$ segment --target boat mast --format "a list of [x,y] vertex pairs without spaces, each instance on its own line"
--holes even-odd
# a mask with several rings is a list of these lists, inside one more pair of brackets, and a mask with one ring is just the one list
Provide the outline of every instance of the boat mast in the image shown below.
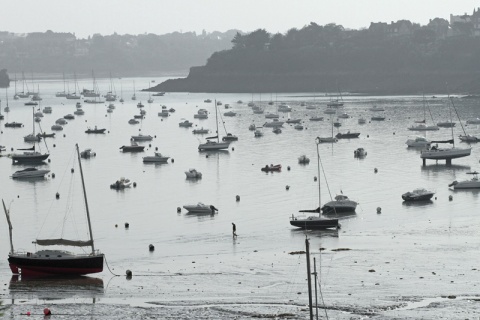
[[91,243],[92,243],[91,248],[92,246],[92,254],[96,253],[95,252],[93,236],[92,231],[90,218],[88,204],[87,197],[84,180],[83,172],[81,162],[80,154],[78,144],[76,144],[77,158],[78,158],[79,166],[81,177],[82,184],[86,209],[87,218],[89,231]]
[[35,116],[34,113],[35,107],[32,107],[32,119],[33,135],[34,138],[35,134],[35,120],[34,122],[35,118],[34,120]]
[[[319,144],[320,142],[318,138],[316,139],[317,155],[317,166],[318,184],[318,191],[319,209],[319,214],[320,216],[321,208],[321,196],[320,185],[321,187],[320,180],[320,161],[319,148]],[[333,136],[333,125],[332,127],[332,138]]]
[[9,226],[9,230],[10,246],[12,248],[10,248],[12,255],[14,252],[12,236],[12,230],[13,228],[11,223],[9,214],[9,210],[7,210],[3,199],[2,200],[3,206],[5,214],[6,214],[7,221]]
[[309,241],[307,237],[305,240],[306,249],[307,269],[308,290],[309,300],[309,306],[310,320],[313,320],[313,313],[312,298],[311,279],[310,264],[310,260]]
[[218,113],[217,102],[215,98],[215,103],[216,119],[216,129],[217,139],[217,143],[219,143],[219,139],[218,124]]

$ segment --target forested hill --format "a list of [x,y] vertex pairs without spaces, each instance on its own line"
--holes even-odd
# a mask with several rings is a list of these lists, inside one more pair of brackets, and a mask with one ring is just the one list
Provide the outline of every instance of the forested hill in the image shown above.
[[192,67],[187,78],[170,80],[160,84],[151,90],[160,91],[220,92],[273,92],[344,91],[377,94],[404,94],[424,92],[461,92],[480,93],[480,37],[474,37],[470,30],[449,25],[447,20],[435,18],[426,27],[404,20],[390,24],[382,23],[372,24],[369,29],[359,30],[346,30],[340,25],[330,24],[323,26],[312,23],[299,30],[293,28],[285,34],[270,34],[262,29],[243,35],[237,33],[232,42],[232,49],[216,52],[209,58],[206,65],[201,67]]

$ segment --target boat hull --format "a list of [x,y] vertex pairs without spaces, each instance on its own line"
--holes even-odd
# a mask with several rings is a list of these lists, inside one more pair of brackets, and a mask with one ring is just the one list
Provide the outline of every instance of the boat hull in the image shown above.
[[28,256],[28,253],[23,255],[9,255],[8,261],[13,274],[20,274],[24,276],[61,275],[82,275],[103,272],[103,267],[104,255],[102,254],[91,256],[76,256],[65,258],[58,258],[54,257],[50,258],[40,258],[33,255]]
[[433,197],[434,193],[428,193],[430,194],[418,195],[412,196],[404,194],[403,196],[402,194],[402,199],[405,201],[425,201],[429,200]]
[[217,150],[228,149],[230,144],[230,142],[226,141],[228,142],[213,142],[202,144],[199,145],[198,150],[201,151]]
[[464,157],[469,156],[471,153],[471,148],[465,149],[461,149],[453,148],[451,149],[444,149],[430,150],[422,151],[421,156],[422,159],[443,160],[441,159],[452,159]]
[[333,228],[336,229],[339,227],[338,219],[332,219],[312,217],[302,219],[300,218],[294,218],[290,220],[290,224],[293,226],[304,229],[314,229],[318,230],[331,229]]
[[12,155],[12,162],[15,163],[34,163],[41,162],[45,160],[49,157],[49,154],[28,155],[14,155],[16,154]]

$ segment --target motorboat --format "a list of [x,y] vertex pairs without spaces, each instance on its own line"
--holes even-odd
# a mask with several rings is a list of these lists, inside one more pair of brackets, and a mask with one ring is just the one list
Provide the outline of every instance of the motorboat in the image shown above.
[[311,161],[310,160],[306,155],[303,155],[298,158],[298,163],[301,164],[307,164]]
[[323,111],[325,112],[323,113],[328,114],[336,114],[336,109],[329,107]]
[[385,120],[385,116],[372,116],[371,119],[373,121],[383,121]]
[[324,117],[315,116],[311,116],[313,117],[309,118],[310,121],[323,121],[324,119]]
[[207,99],[203,101],[206,103],[210,103],[213,101],[211,99]]
[[262,131],[257,129],[257,130],[254,131],[254,136],[257,137],[262,137],[264,134]]
[[453,187],[453,189],[479,189],[480,187],[480,181],[478,177],[479,172],[474,171],[476,172],[467,172],[467,174],[473,175],[472,179],[468,180],[460,181],[453,181],[450,185],[449,183],[449,187]]
[[11,122],[9,123],[5,123],[5,127],[12,128],[18,128],[23,127],[23,124],[21,123],[15,122]]
[[479,142],[480,140],[478,137],[471,135],[467,134],[465,135],[459,135],[459,139],[464,142],[468,142],[470,143],[475,142]]
[[119,150],[120,149],[124,152],[143,152],[145,147],[143,146],[138,145],[135,141],[131,141],[131,145],[125,146],[120,147]]
[[143,157],[143,162],[146,163],[166,163],[170,157],[168,156],[164,156],[160,153],[159,152],[155,152],[153,156],[149,156]]
[[256,128],[255,124],[252,124],[247,128],[251,131],[255,131],[256,129]]
[[282,133],[282,131],[280,127],[275,127],[272,131],[273,133],[278,134]]
[[279,117],[279,115],[278,114],[268,113],[266,115],[265,113],[265,118],[270,119],[278,119]]
[[116,108],[114,104],[112,103],[110,103],[107,108],[110,109],[115,109]]
[[423,150],[420,155],[421,159],[441,160],[446,159],[453,159],[468,156],[471,154],[471,148],[454,148],[456,147],[448,148],[438,148],[437,146],[433,146],[429,149]]
[[84,115],[85,113],[83,109],[80,108],[74,111],[75,116],[76,115]]
[[344,139],[357,138],[359,137],[360,133],[352,133],[349,131],[346,133],[338,133],[336,136],[336,138],[340,139]]
[[474,119],[470,119],[465,122],[468,124],[480,124],[480,118],[476,118]]
[[431,199],[435,193],[436,192],[429,191],[423,188],[419,188],[415,189],[411,192],[407,192],[403,194],[402,195],[402,199],[405,201],[426,201]]
[[42,170],[35,168],[26,168],[26,169],[18,171],[12,174],[12,178],[16,179],[17,178],[38,178],[43,177],[51,171],[49,170]]
[[311,110],[317,109],[317,106],[315,105],[308,105],[307,104],[306,109]]
[[224,141],[222,142],[210,140],[209,141],[207,137],[207,141],[205,143],[201,143],[198,147],[198,150],[201,151],[210,151],[217,150],[228,149],[229,145],[230,145],[230,141]]
[[192,168],[187,171],[185,171],[186,177],[188,179],[201,179],[202,177],[202,173],[198,171],[197,170]]
[[341,123],[337,121],[335,122],[333,122],[333,126],[336,127],[340,127],[341,125]]
[[217,101],[216,104],[217,106],[221,106],[223,103],[221,101]]
[[334,143],[338,142],[338,139],[335,137],[317,137],[319,143]]
[[232,117],[236,116],[237,113],[236,113],[232,111],[227,111],[229,112],[225,112],[224,115],[225,116]]
[[139,102],[137,105],[138,108],[142,108],[145,106],[141,103],[143,102]]
[[113,109],[108,109],[108,107],[106,112],[109,113],[113,113]]
[[68,114],[63,117],[63,118],[69,120],[71,120],[75,118],[74,115],[70,114]]
[[29,134],[26,136],[24,136],[24,141],[27,142],[39,142],[41,139],[41,137],[37,135],[34,134],[36,133],[31,133],[33,134]]
[[301,121],[301,119],[289,119],[285,121],[286,123],[291,124],[300,123]]
[[48,114],[52,113],[52,107],[48,106],[46,106],[43,110],[42,109],[43,113],[48,113]]
[[81,159],[82,158],[88,158],[96,156],[96,153],[92,151],[92,149],[88,148],[90,149],[85,149],[84,151],[80,152]]
[[222,137],[222,141],[238,141],[238,137],[230,133],[226,133],[228,134],[226,136]]
[[252,108],[254,114],[263,114],[264,112],[264,108],[255,106],[255,107]]
[[41,132],[43,133],[38,133],[37,136],[41,138],[51,138],[55,137],[55,133],[49,133]]
[[96,125],[93,129],[89,128],[85,131],[85,133],[90,134],[101,134],[105,133],[106,129],[104,128],[97,128],[97,127]]
[[277,112],[291,112],[292,110],[292,108],[286,104],[284,103],[283,103],[279,105],[277,110],[279,111]]
[[203,127],[199,129],[195,129],[191,132],[194,134],[207,134],[209,133],[209,129],[204,129]]
[[379,107],[375,105],[372,107],[368,109],[371,111],[376,111],[374,112],[379,111],[385,111],[385,109],[381,107]]
[[294,129],[299,130],[303,130],[304,128],[305,127],[301,124],[296,124],[294,127]]
[[132,182],[130,180],[123,177],[121,177],[121,178],[112,184],[110,186],[111,189],[121,190],[122,189],[129,188],[132,184]]
[[256,104],[252,101],[253,102],[250,102],[246,105],[249,107],[254,107],[255,105]]
[[283,121],[279,121],[279,120],[275,118],[270,122],[265,122],[264,127],[282,127],[284,123]]
[[366,123],[366,119],[362,117],[358,119],[358,124],[365,124]]
[[203,109],[199,109],[195,115],[194,113],[194,118],[199,119],[208,119],[208,114],[207,110]]
[[158,112],[158,116],[163,117],[168,117],[170,115],[168,110],[164,109],[160,112]]
[[30,101],[23,104],[26,106],[37,106],[38,104],[39,103],[34,101]]
[[351,117],[346,113],[343,113],[339,115],[338,114],[338,118],[347,119]]
[[44,117],[44,114],[42,112],[38,111],[34,113],[34,117],[40,117],[38,118]]
[[266,166],[261,168],[261,171],[267,172],[271,172],[275,171],[277,172],[281,171],[282,166],[279,164],[275,165],[271,164],[270,165],[266,165]]
[[437,125],[438,127],[449,128],[455,127],[456,123],[455,122],[447,121],[445,122],[441,122],[437,123]]
[[133,136],[130,138],[134,141],[150,141],[154,138],[152,136],[148,135],[138,134],[140,135]]
[[79,109],[82,107],[81,103],[79,102],[76,103],[76,108]]
[[52,125],[51,130],[57,131],[61,131],[63,130],[63,126],[58,124],[54,124],[56,125]]
[[333,214],[340,213],[355,212],[356,207],[358,203],[352,200],[351,200],[346,196],[342,194],[340,195],[336,195],[335,200],[325,203],[325,204],[321,209],[324,214]]
[[354,150],[354,157],[361,158],[361,157],[365,157],[367,154],[366,150],[363,148],[361,147]]
[[413,125],[407,129],[413,131],[435,131],[439,130],[439,127],[437,126],[427,126],[427,125],[423,123],[419,123],[421,124]]
[[183,120],[185,121],[179,123],[179,127],[192,127],[193,123],[187,120]]
[[190,213],[209,213],[214,214],[214,213],[219,210],[212,205],[206,205],[200,202],[195,205],[184,205],[183,208],[187,210]]
[[[127,122],[130,124],[138,124],[139,122],[139,121],[135,119],[131,119]],[[111,110],[110,108],[109,110]]]
[[134,115],[134,119],[144,119],[144,116],[141,114],[137,115]]
[[64,118],[60,118],[56,120],[55,123],[60,125],[64,125],[68,123],[67,122]]
[[165,92],[159,92],[152,94],[152,96],[164,96],[165,94]]
[[421,136],[418,136],[410,138],[406,141],[407,146],[410,147],[414,147],[429,148],[431,144],[431,141]]

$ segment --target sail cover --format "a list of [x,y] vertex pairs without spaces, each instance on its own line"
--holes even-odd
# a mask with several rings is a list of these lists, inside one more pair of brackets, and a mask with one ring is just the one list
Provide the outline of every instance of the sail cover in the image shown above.
[[17,150],[29,150],[34,151],[35,150],[35,146],[34,146],[30,148],[26,148],[22,149],[17,148]]
[[92,246],[93,242],[90,240],[86,241],[76,240],[71,240],[63,239],[59,238],[61,239],[38,239],[36,240],[36,244],[43,246],[59,245],[70,246],[75,246],[79,247]]
[[309,210],[307,209],[303,210],[299,210],[299,212],[308,212],[315,213],[313,212],[320,213],[320,207],[316,208],[318,209]]
[[216,139],[219,137],[217,136],[214,136],[210,137],[205,138],[207,139]]
[[454,142],[454,141],[452,138],[451,140],[435,141],[431,141],[431,143],[448,143],[453,144]]

